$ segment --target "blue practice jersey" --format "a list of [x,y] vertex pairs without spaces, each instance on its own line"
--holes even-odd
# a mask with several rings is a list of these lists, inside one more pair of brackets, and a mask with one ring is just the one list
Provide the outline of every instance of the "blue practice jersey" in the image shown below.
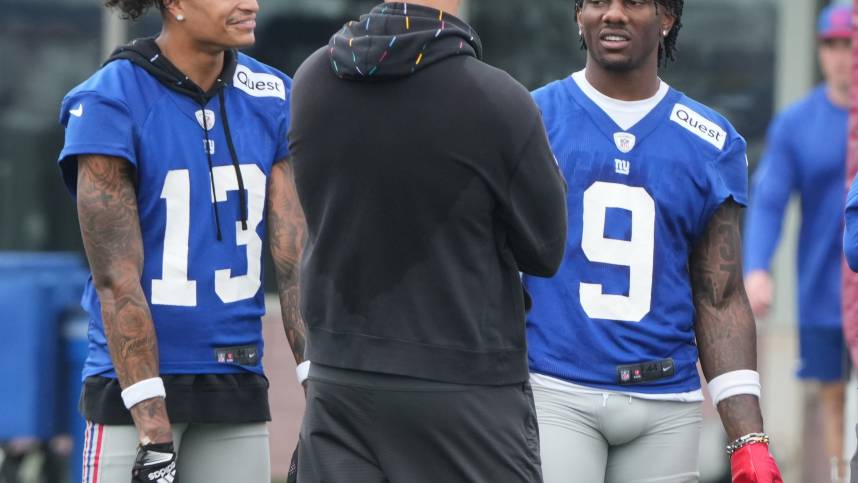
[[[138,208],[145,256],[141,282],[157,332],[161,374],[262,373],[261,317],[264,312],[261,264],[267,179],[275,162],[288,156],[287,133],[290,79],[282,73],[239,53],[234,73],[223,89],[227,119],[223,120],[219,96],[212,97],[203,108],[195,99],[168,88],[144,69],[128,60],[114,60],[67,94],[62,103],[61,123],[66,126],[65,145],[59,158],[65,182],[74,195],[76,189],[77,155],[94,154],[121,157],[135,167]],[[81,304],[90,315],[89,352],[82,376],[115,377],[106,341],[98,295],[90,277]],[[242,230],[238,180],[222,123],[227,121],[245,187],[247,230]],[[222,240],[218,240],[214,210],[218,211]],[[211,155],[212,170],[210,174],[207,153]]]
[[802,326],[837,328],[842,326],[841,303],[841,263],[844,198],[842,189],[846,184],[846,167],[848,111],[832,104],[827,95],[825,86],[819,86],[803,99],[788,108],[773,121],[768,132],[766,151],[754,175],[752,188],[753,200],[746,215],[745,252],[745,271],[768,270],[781,233],[785,209],[792,194],[799,194],[801,199],[801,222],[797,255],[799,306],[799,321]]
[[[673,89],[640,121],[625,132],[583,93],[571,77],[550,84],[534,92],[534,98],[541,109],[550,143],[569,185],[568,202],[569,227],[566,256],[557,274],[551,279],[524,277],[534,306],[527,319],[530,370],[582,385],[626,392],[661,394],[690,392],[701,388],[695,364],[698,358],[694,332],[695,312],[687,263],[694,244],[702,236],[713,213],[730,197],[743,206],[747,203],[747,166],[745,141],[722,116]],[[646,371],[652,380],[642,381],[640,371]]]

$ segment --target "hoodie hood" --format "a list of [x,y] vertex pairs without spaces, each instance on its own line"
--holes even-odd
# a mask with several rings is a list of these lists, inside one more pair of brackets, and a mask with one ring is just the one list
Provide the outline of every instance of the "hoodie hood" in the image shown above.
[[358,21],[349,22],[331,38],[329,54],[333,71],[339,78],[355,80],[398,78],[408,76],[419,70],[452,56],[467,55],[482,59],[482,47],[478,36],[467,23],[445,12],[422,6],[404,3],[385,3],[375,7]]
[[223,87],[231,82],[237,65],[237,51],[228,49],[224,53],[224,66],[221,74],[211,89],[207,93],[184,74],[163,55],[154,38],[140,38],[115,49],[104,65],[116,60],[126,59],[145,70],[168,88],[174,91],[197,100],[200,104],[204,104],[219,93]]

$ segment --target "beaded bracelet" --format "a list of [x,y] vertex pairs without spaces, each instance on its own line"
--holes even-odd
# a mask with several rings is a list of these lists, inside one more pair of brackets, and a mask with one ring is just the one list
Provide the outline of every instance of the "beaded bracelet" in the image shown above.
[[738,438],[726,446],[726,454],[731,455],[736,451],[745,446],[756,443],[763,443],[768,444],[770,439],[766,433],[750,433]]

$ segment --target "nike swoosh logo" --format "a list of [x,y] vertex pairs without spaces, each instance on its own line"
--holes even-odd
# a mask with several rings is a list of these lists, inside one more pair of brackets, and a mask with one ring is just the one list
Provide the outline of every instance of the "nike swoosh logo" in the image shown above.
[[143,462],[143,466],[152,466],[162,464],[168,462],[172,459],[173,455],[170,453],[164,453],[148,451]]
[[79,104],[77,108],[68,110],[70,111],[68,112],[76,117],[81,117],[83,113],[83,106],[82,104],[83,103]]

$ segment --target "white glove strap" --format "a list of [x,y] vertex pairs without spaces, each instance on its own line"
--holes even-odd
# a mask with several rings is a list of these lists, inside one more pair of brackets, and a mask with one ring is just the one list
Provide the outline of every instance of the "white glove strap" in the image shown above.
[[300,363],[296,368],[296,373],[299,384],[303,384],[308,377],[311,364],[310,360]]
[[759,398],[761,393],[761,386],[759,373],[752,370],[737,370],[723,374],[712,379],[708,384],[708,390],[716,408],[720,401],[733,396],[744,394],[753,395]]
[[123,390],[121,395],[126,408],[130,409],[137,404],[143,401],[151,398],[160,397],[165,398],[166,394],[163,382],[160,377],[156,377],[139,381]]

